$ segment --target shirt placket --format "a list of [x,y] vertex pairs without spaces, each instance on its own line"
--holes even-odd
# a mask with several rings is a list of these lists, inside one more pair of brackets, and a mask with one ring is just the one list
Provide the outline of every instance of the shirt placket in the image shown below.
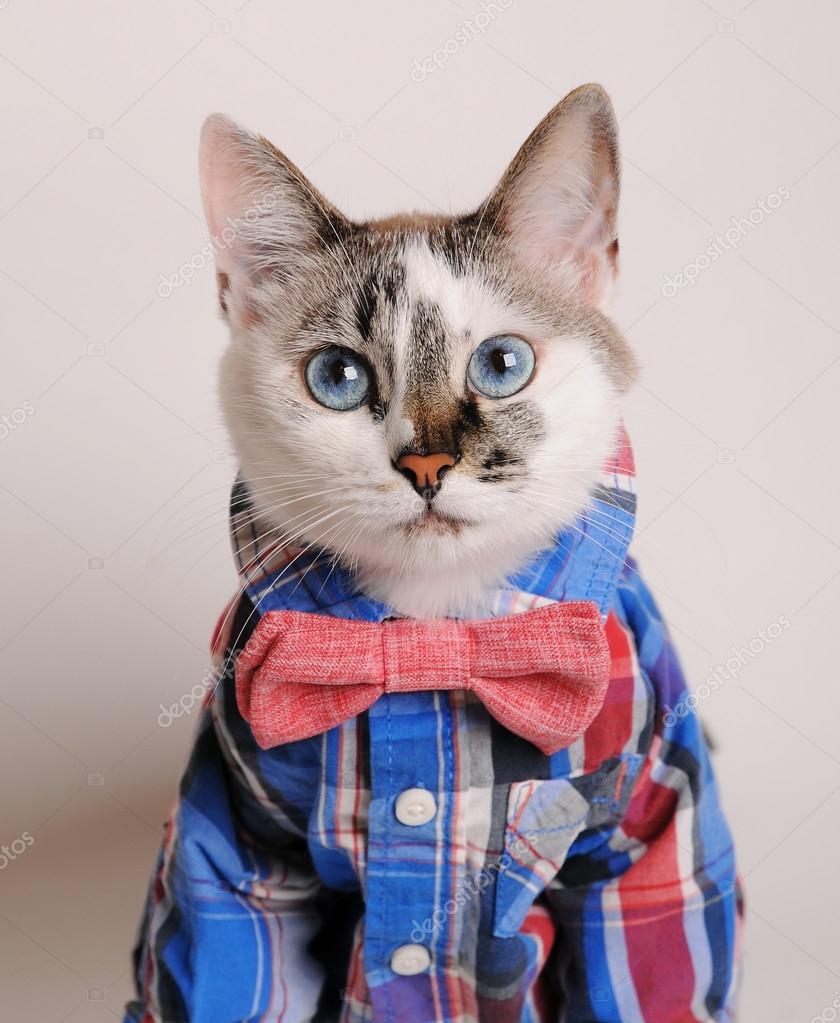
[[371,783],[364,947],[364,966],[375,1019],[387,1021],[409,1018],[426,1021],[451,1019],[458,1014],[454,1004],[457,986],[453,977],[454,914],[446,912],[461,868],[457,847],[459,757],[455,732],[458,724],[447,692],[416,692],[383,695],[369,711]]

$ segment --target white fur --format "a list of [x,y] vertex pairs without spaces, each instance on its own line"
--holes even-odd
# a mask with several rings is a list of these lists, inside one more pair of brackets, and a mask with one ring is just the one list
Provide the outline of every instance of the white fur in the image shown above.
[[[435,263],[427,247],[416,244],[405,254],[415,295],[433,297],[461,331],[467,326],[476,339],[506,331],[533,338],[539,367],[527,393],[544,409],[548,430],[545,440],[531,453],[528,482],[520,489],[480,481],[455,470],[448,474],[434,505],[443,514],[471,522],[456,535],[428,528],[407,537],[406,527],[423,519],[426,507],[390,462],[412,430],[397,399],[382,424],[375,423],[366,408],[342,414],[322,409],[303,393],[292,418],[277,397],[301,389],[297,372],[277,358],[273,342],[238,330],[222,365],[222,394],[227,422],[263,519],[292,537],[303,526],[298,543],[328,547],[358,571],[363,589],[405,614],[420,617],[479,611],[492,590],[535,553],[549,544],[557,530],[573,521],[585,506],[592,485],[614,442],[619,417],[617,392],[585,338],[545,336],[540,325],[490,292],[479,279],[455,280],[444,265]],[[453,359],[453,383],[462,383],[473,346],[465,344],[459,359]],[[408,337],[394,337],[398,365]],[[265,480],[278,482],[281,489],[265,494]],[[253,400],[244,408],[242,394]],[[297,486],[293,473],[303,474]]]

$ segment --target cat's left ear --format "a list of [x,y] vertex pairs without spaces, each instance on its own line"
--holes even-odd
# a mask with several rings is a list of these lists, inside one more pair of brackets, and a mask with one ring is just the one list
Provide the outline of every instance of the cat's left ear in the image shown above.
[[495,225],[509,241],[514,258],[555,275],[573,288],[585,303],[598,305],[607,295],[617,273],[618,255],[617,216],[619,193],[619,160],[616,116],[607,93],[598,85],[584,85],[570,93],[545,117],[522,146],[489,199],[484,215],[484,222]]

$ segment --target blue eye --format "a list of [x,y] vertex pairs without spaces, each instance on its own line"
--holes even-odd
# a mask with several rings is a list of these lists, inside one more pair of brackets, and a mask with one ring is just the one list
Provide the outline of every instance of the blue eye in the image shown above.
[[305,368],[306,383],[314,399],[325,407],[341,411],[356,409],[367,400],[370,388],[371,372],[363,359],[348,349],[337,346],[332,346],[318,352],[310,358]]
[[511,396],[525,387],[532,377],[535,365],[535,353],[530,344],[520,337],[509,335],[501,335],[484,340],[475,350],[470,361],[467,374],[469,383],[476,392],[489,398],[496,399]]

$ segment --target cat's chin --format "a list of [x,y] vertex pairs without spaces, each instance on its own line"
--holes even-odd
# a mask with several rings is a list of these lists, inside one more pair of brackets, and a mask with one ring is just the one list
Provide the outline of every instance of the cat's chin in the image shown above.
[[466,587],[454,580],[440,576],[421,579],[388,579],[379,574],[369,575],[362,573],[360,579],[364,592],[392,608],[400,615],[417,619],[439,618],[454,615],[460,617],[484,617],[489,606],[489,593],[493,588],[475,587]]
[[445,564],[432,561],[426,566],[397,572],[378,566],[359,564],[357,579],[363,592],[387,605],[403,616],[415,618],[437,618],[450,616],[474,618],[486,617],[492,610],[497,590],[504,585],[507,578],[514,573],[551,542],[550,536],[517,547],[501,556],[498,550],[492,555],[488,553],[485,567],[477,567],[474,559],[449,558]]

